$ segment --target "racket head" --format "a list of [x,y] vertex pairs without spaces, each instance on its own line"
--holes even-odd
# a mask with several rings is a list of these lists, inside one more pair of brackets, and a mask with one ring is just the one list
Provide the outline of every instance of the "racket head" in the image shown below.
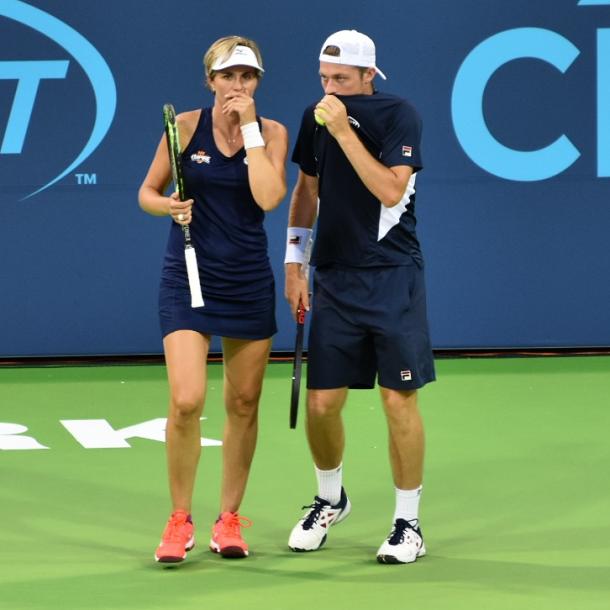
[[181,149],[178,129],[176,119],[176,114],[173,105],[168,103],[163,106],[164,127],[165,131],[172,176],[175,188],[178,192],[181,201],[185,201],[185,191],[181,165]]
[[297,310],[296,336],[292,378],[290,413],[289,423],[292,430],[296,428],[299,404],[302,363],[303,342],[305,319],[305,308],[300,300]]

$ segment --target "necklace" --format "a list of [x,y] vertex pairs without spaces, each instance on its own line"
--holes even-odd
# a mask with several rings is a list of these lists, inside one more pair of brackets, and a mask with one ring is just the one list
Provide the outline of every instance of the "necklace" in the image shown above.
[[220,136],[229,144],[235,144],[239,138],[241,134],[240,130],[236,131],[231,137],[220,128],[220,126],[216,126],[215,129]]
[[229,137],[221,128],[218,122],[214,127],[215,131],[230,145],[234,145],[238,140],[241,135],[241,131],[239,130],[239,126],[233,137]]
[[232,137],[230,137],[221,130],[217,129],[218,132],[223,139],[230,145],[234,145],[238,140],[241,134],[242,133],[238,132]]

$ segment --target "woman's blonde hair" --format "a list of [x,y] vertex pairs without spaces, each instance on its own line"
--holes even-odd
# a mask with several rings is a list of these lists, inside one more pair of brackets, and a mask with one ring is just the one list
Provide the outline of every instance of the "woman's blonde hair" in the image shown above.
[[[211,45],[204,55],[203,62],[206,75],[211,81],[216,73],[211,67],[219,60],[223,60],[229,57],[238,45],[249,47],[254,53],[260,66],[263,67],[262,57],[258,45],[253,40],[240,36],[235,35],[223,37],[217,40]],[[263,73],[259,70],[256,70],[257,78],[261,78]]]

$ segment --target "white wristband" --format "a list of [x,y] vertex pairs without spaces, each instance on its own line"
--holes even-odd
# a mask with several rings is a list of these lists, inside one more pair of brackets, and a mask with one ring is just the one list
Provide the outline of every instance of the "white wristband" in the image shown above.
[[284,263],[300,263],[304,268],[308,265],[310,260],[312,239],[313,230],[308,228],[294,227],[288,227],[287,232],[287,241],[285,258]]
[[259,125],[256,121],[241,126],[240,128],[242,133],[244,143],[244,147],[246,150],[257,147],[264,147],[265,143],[261,134]]

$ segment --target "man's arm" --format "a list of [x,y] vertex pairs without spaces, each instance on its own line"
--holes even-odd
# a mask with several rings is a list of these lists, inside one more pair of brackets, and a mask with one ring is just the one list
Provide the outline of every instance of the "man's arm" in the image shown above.
[[317,107],[322,109],[327,129],[336,140],[359,177],[369,191],[386,207],[392,207],[400,202],[406,190],[409,179],[413,172],[413,167],[406,165],[399,165],[391,167],[385,166],[371,155],[354,132],[349,124],[345,105],[335,95],[327,95],[318,103]]
[[407,165],[387,167],[381,163],[371,155],[354,132],[350,130],[336,138],[339,145],[366,188],[386,207],[392,207],[400,202],[406,190],[409,179],[413,172],[413,168]]
[[[317,217],[318,195],[318,177],[310,176],[300,170],[297,181],[291,197],[288,226],[306,229],[311,229]],[[306,310],[309,310],[309,284],[307,275],[303,271],[303,264],[294,262],[286,262],[285,267],[285,295],[294,317],[300,300],[301,300]]]

